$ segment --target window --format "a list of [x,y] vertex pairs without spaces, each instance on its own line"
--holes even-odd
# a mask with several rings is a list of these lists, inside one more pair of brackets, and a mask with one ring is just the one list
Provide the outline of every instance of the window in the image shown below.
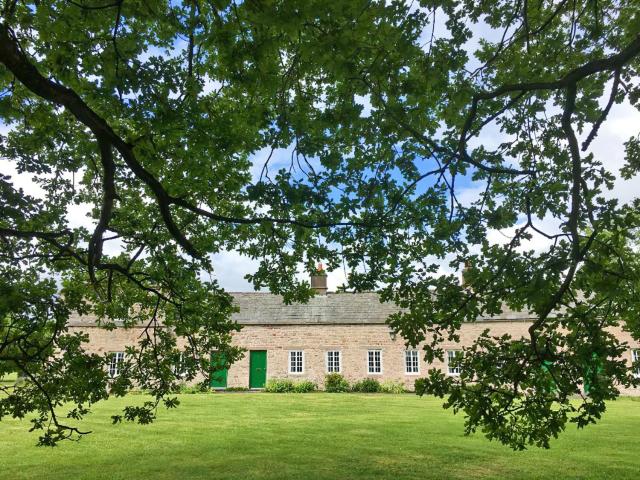
[[377,374],[382,373],[382,367],[381,350],[368,350],[368,374]]
[[178,356],[176,365],[174,365],[174,373],[177,378],[181,378],[186,376],[187,372],[186,373],[185,360],[185,354],[184,352],[180,352]]
[[447,350],[448,370],[448,375],[460,375],[460,366],[453,366],[452,363],[456,360],[460,359],[462,356],[462,351],[458,350]]
[[304,370],[303,351],[289,351],[289,373],[303,373]]
[[407,350],[405,353],[405,370],[406,374],[419,374],[419,358],[417,350]]
[[[640,349],[633,349],[632,352],[632,359],[633,363],[640,362]],[[640,377],[640,366],[639,366],[635,368],[634,372],[633,372],[636,377]]]
[[341,362],[340,351],[327,351],[327,373],[340,373],[341,369]]
[[124,360],[124,352],[112,352],[109,365],[109,376],[113,378],[118,376],[122,367],[122,364]]

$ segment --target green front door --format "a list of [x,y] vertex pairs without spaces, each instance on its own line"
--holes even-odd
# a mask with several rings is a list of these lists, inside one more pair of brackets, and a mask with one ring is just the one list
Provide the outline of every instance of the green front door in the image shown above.
[[214,388],[227,388],[227,382],[228,368],[222,368],[226,363],[226,354],[218,352],[213,352],[211,355],[211,365],[210,386]]
[[264,350],[250,350],[250,363],[249,386],[251,388],[264,388],[266,380],[267,362],[267,352]]
[[598,377],[602,374],[603,368],[602,363],[599,358],[595,351],[592,355],[592,360],[589,364],[585,366],[584,373],[584,392],[588,395],[593,385],[598,381]]

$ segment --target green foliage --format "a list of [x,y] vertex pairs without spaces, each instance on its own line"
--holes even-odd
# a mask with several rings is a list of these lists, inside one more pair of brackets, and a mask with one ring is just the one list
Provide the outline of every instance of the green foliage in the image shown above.
[[180,385],[178,393],[183,394],[192,394],[211,393],[212,391],[205,386],[201,385],[192,385],[184,384]]
[[350,391],[350,386],[348,381],[344,377],[344,376],[338,373],[331,373],[326,375],[325,374],[324,389],[326,392],[335,393],[339,393],[346,392]]
[[317,386],[314,382],[306,380],[295,382],[289,379],[268,379],[265,386],[265,391],[271,393],[308,393],[317,390]]
[[405,393],[404,383],[400,381],[386,380],[380,384],[380,392],[385,393],[398,394]]
[[428,380],[424,378],[419,378],[414,381],[414,390],[416,394],[420,396],[424,395],[427,391],[427,389],[429,386]]
[[377,393],[381,391],[381,383],[376,379],[366,378],[357,382],[352,385],[352,391],[362,393]]
[[[314,480],[329,480],[348,476],[349,480],[404,480],[460,478],[461,466],[465,478],[536,480],[551,478],[566,480],[635,480],[637,476],[637,453],[640,448],[640,438],[633,433],[640,429],[639,398],[622,398],[608,405],[606,421],[596,428],[579,431],[571,427],[545,451],[513,452],[496,442],[487,442],[482,435],[461,436],[462,419],[442,409],[440,400],[407,395],[395,396],[331,395],[317,393],[304,395],[219,395],[214,399],[205,395],[183,395],[180,408],[162,413],[156,424],[141,428],[109,424],[108,416],[130,402],[130,398],[113,398],[96,406],[83,423],[86,429],[104,433],[59,449],[41,449],[33,447],[34,437],[19,420],[9,419],[2,426],[12,434],[0,436],[3,476],[9,479],[40,480],[94,479],[98,480],[121,479],[152,480],[158,478],[158,471],[175,471],[178,467],[187,479],[209,478],[215,470],[217,480],[244,479],[249,469],[253,480],[274,479],[274,466],[264,458],[275,459],[282,468],[276,477],[283,480],[305,479],[312,471]],[[375,437],[375,449],[362,439]],[[426,454],[428,447],[429,462],[416,461]],[[452,459],[452,451],[456,451],[456,460]],[[337,444],[342,454],[336,454]],[[214,455],[210,452],[229,452]]]
[[[238,327],[231,321],[234,304],[215,279],[216,255],[231,250],[256,260],[257,269],[246,277],[258,288],[267,287],[287,302],[308,300],[313,292],[297,273],[315,271],[316,262],[349,271],[345,290],[379,290],[381,299],[401,307],[389,320],[391,329],[413,345],[423,343],[427,361],[443,357],[442,342],[455,341],[462,324],[497,314],[503,309],[526,310],[534,321],[527,339],[482,336],[462,359],[460,378],[429,374],[422,390],[446,397],[449,406],[466,414],[466,427],[517,448],[544,446],[571,421],[582,427],[598,420],[618,387],[640,384],[620,357],[623,347],[609,332],[620,325],[640,340],[639,202],[636,193],[618,195],[619,178],[638,180],[640,143],[636,137],[626,140],[623,166],[612,163],[614,145],[596,149],[598,135],[623,103],[640,108],[638,17],[631,2],[511,2],[420,2],[287,0],[282,2],[118,2],[97,7],[83,1],[5,2],[0,30],[0,107],[2,172],[16,171],[35,181],[24,189],[7,172],[0,180],[0,376],[17,370],[30,380],[0,396],[0,417],[36,415],[33,424],[47,445],[82,432],[76,426],[94,403],[139,387],[152,393],[155,403],[124,409],[124,419],[148,423],[159,405],[174,406],[170,399],[180,383],[207,374],[210,362],[199,353],[217,351],[231,364],[243,354],[229,340]],[[106,330],[145,325],[147,332],[128,352],[121,376],[106,376],[107,358],[86,351],[86,339],[66,332],[72,312],[95,315]],[[600,373],[590,380],[589,397],[572,404],[592,370],[585,369],[594,354],[602,361]],[[469,261],[468,289],[451,273]],[[72,426],[58,421],[57,405],[69,405]],[[70,220],[70,211],[86,213],[85,226]],[[181,353],[176,338],[189,337],[189,347]]]
[[296,393],[309,393],[313,392],[317,390],[317,386],[314,382],[306,380],[295,382],[293,391]]
[[18,381],[18,377],[16,372],[12,372],[14,373],[8,373],[3,376],[0,377],[0,383],[13,385],[14,384]]
[[267,380],[264,391],[271,393],[290,393],[294,392],[295,385],[293,381],[288,379],[278,379],[273,378],[268,380]]

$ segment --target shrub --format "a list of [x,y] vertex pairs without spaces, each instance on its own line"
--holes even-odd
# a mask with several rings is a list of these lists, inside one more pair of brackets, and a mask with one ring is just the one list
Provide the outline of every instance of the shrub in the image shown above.
[[266,383],[265,387],[265,391],[272,393],[289,393],[294,391],[294,384],[291,380],[287,379],[269,379]]
[[325,381],[324,383],[326,392],[337,393],[343,392],[347,392],[351,389],[348,382],[340,373],[330,373],[325,376]]
[[383,393],[389,393],[396,394],[405,393],[405,389],[403,383],[399,381],[387,380],[380,385],[380,391]]
[[[135,388],[126,393],[129,395],[149,395],[149,393],[147,390]],[[184,393],[181,388],[175,393]],[[189,393],[191,392],[186,392]]]
[[418,395],[422,395],[426,394],[429,383],[427,378],[419,378],[415,380],[414,385],[414,392]]
[[231,392],[236,392],[247,391],[250,389],[247,387],[226,387],[225,390]]
[[304,380],[294,384],[294,392],[297,393],[307,393],[315,391],[317,389],[317,385],[314,382],[306,380]]
[[367,378],[357,382],[353,386],[353,392],[370,393],[375,393],[379,392],[381,387],[379,381],[375,379]]
[[179,388],[179,393],[184,394],[192,394],[207,393],[210,391],[207,387],[200,384],[190,385],[186,384],[182,384]]
[[311,381],[305,380],[295,383],[289,379],[270,379],[266,382],[265,389],[266,392],[275,393],[306,393],[315,391],[317,389],[317,385]]

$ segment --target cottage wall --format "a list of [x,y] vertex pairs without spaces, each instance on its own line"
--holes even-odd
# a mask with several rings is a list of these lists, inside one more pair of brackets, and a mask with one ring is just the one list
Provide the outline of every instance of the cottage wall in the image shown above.
[[[267,378],[289,378],[297,380],[308,379],[322,386],[326,370],[326,352],[336,350],[341,352],[341,373],[351,382],[365,378],[375,378],[381,381],[392,380],[403,382],[408,389],[413,389],[414,380],[425,374],[429,368],[437,367],[447,372],[447,363],[438,361],[428,366],[420,354],[419,374],[406,374],[405,369],[405,345],[400,337],[394,338],[390,333],[389,327],[383,323],[335,324],[316,323],[308,324],[244,324],[242,330],[234,334],[232,343],[247,350],[244,357],[232,365],[228,373],[227,386],[232,387],[249,387],[249,350],[267,350]],[[493,335],[509,334],[514,337],[528,336],[527,330],[530,324],[529,320],[515,318],[495,321],[486,320],[462,325],[459,344],[445,342],[442,348],[454,350],[470,345],[487,327]],[[136,328],[127,330],[119,329],[108,331],[89,324],[77,324],[70,329],[84,331],[90,335],[89,349],[98,353],[124,351],[126,346],[135,345],[139,340],[142,329]],[[382,374],[369,374],[367,370],[367,350],[380,350],[382,354]],[[290,350],[300,350],[304,352],[304,373],[289,373],[289,360],[288,355]],[[618,329],[614,333],[633,348],[640,348],[639,344],[632,339],[628,333]],[[623,394],[640,395],[640,389],[622,389]],[[631,364],[631,349],[625,353],[627,361]]]

